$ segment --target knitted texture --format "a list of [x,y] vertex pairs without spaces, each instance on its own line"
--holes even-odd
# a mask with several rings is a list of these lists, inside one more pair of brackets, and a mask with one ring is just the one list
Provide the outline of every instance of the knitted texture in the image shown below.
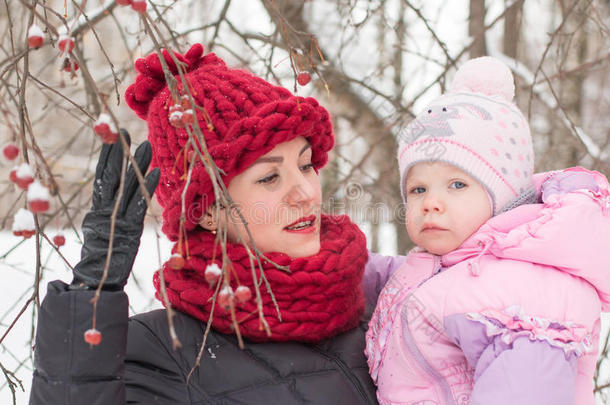
[[[222,59],[211,53],[203,56],[203,47],[199,44],[194,44],[185,55],[176,53],[176,58],[180,61],[187,83],[196,105],[203,108],[210,117],[207,121],[201,108],[195,108],[195,117],[200,126],[209,152],[216,165],[223,171],[222,179],[227,186],[234,176],[242,172],[261,156],[272,150],[278,144],[303,136],[310,142],[312,153],[312,163],[317,170],[325,165],[328,159],[328,152],[334,144],[333,132],[328,113],[314,98],[295,97],[288,90],[271,84],[245,71],[228,68]],[[172,240],[178,240],[182,210],[182,195],[186,181],[189,162],[187,157],[192,145],[185,150],[189,137],[186,128],[176,128],[169,123],[169,107],[179,100],[172,99],[158,55],[154,53],[136,61],[135,67],[139,74],[134,83],[127,90],[125,96],[127,103],[137,114],[148,122],[148,136],[153,152],[152,167],[159,167],[161,171],[160,182],[155,194],[159,203],[163,208],[163,231]],[[206,210],[215,200],[212,182],[203,164],[199,161],[195,165],[185,199],[185,232],[193,230]],[[164,58],[169,68],[178,81],[178,93],[184,94],[177,67],[168,52],[163,51]]]
[[519,204],[535,199],[532,178],[534,166],[534,155],[529,126],[524,116],[512,101],[514,94],[513,77],[508,67],[498,60],[490,57],[481,57],[466,62],[457,72],[448,92],[435,100],[404,129],[399,136],[398,158],[403,198],[406,202],[405,182],[408,171],[414,165],[421,162],[445,162],[463,170],[484,186],[492,201],[494,215]]
[[[269,259],[290,269],[289,273],[279,269],[269,262],[263,262],[263,272],[270,285],[281,314],[281,322],[271,296],[264,283],[260,286],[264,316],[272,332],[270,338],[260,324],[255,297],[244,303],[236,303],[236,314],[241,334],[253,341],[292,341],[317,342],[351,329],[357,325],[364,309],[364,297],[361,284],[365,264],[368,259],[365,236],[347,216],[321,216],[321,251],[310,257],[293,259],[282,253],[266,253]],[[212,300],[216,287],[208,284],[205,279],[205,268],[215,262],[221,267],[220,246],[214,247],[215,237],[207,232],[201,231],[189,233],[190,256],[181,270],[174,270],[166,264],[163,269],[168,298],[173,307],[203,321],[208,321],[212,307]],[[241,244],[227,243],[227,250],[232,269],[228,273],[231,287],[235,290],[238,285],[246,285],[254,293],[251,264],[247,251]],[[214,330],[229,334],[234,332],[230,313],[217,304],[214,309],[212,325]],[[157,290],[156,297],[162,302],[159,274],[155,274],[154,283]],[[260,280],[260,269],[256,267],[256,278]]]

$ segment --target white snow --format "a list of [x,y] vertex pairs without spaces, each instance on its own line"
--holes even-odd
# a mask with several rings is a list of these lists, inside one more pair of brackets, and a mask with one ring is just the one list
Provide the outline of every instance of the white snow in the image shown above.
[[30,166],[26,163],[22,163],[22,164],[18,166],[16,174],[17,177],[22,179],[25,178],[33,178],[34,174]]
[[225,285],[219,292],[219,296],[222,295],[233,295],[233,290],[229,285]]
[[13,224],[12,231],[35,230],[35,226],[34,217],[32,213],[24,208],[20,208],[15,215]]
[[36,200],[43,201],[48,201],[50,198],[49,190],[37,181],[35,181],[28,187],[27,194],[27,200],[30,201]]
[[102,124],[107,124],[109,128],[112,133],[117,133],[117,130],[112,119],[110,115],[105,113],[101,113],[98,118],[94,125],[96,126]]
[[220,268],[216,263],[211,263],[213,264],[208,265],[205,270],[205,274],[212,274],[216,276],[220,276],[222,272]]
[[44,34],[42,30],[38,25],[34,24],[33,24],[29,27],[28,32],[28,38],[31,37],[39,36],[40,37],[44,37]]

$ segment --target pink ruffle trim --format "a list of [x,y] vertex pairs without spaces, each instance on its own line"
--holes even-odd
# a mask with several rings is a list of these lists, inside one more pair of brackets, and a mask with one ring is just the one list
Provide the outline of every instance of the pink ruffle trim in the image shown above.
[[504,343],[510,344],[518,337],[527,336],[531,340],[547,341],[550,345],[563,349],[566,354],[575,353],[578,357],[590,351],[592,344],[592,335],[584,326],[569,322],[558,322],[539,317],[529,316],[523,313],[519,306],[511,306],[502,311],[490,309],[477,313],[466,313],[468,319],[479,322],[486,326],[487,336],[499,336]]

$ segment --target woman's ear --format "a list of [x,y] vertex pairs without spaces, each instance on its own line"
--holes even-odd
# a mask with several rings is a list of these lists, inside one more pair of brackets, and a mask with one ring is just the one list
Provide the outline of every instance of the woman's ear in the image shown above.
[[220,210],[216,204],[212,204],[212,205],[208,207],[205,214],[200,218],[199,224],[202,228],[214,234],[215,234],[218,228],[218,218],[220,214]]

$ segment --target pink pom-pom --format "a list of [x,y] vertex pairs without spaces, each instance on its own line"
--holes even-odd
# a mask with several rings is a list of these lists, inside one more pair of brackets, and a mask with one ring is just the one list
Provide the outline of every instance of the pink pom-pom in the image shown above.
[[493,96],[500,97],[507,101],[512,102],[515,91],[513,76],[510,70],[504,63],[497,59],[487,56],[473,59],[468,61],[459,68],[449,89],[449,92],[454,93],[464,92],[479,93],[493,97]]

